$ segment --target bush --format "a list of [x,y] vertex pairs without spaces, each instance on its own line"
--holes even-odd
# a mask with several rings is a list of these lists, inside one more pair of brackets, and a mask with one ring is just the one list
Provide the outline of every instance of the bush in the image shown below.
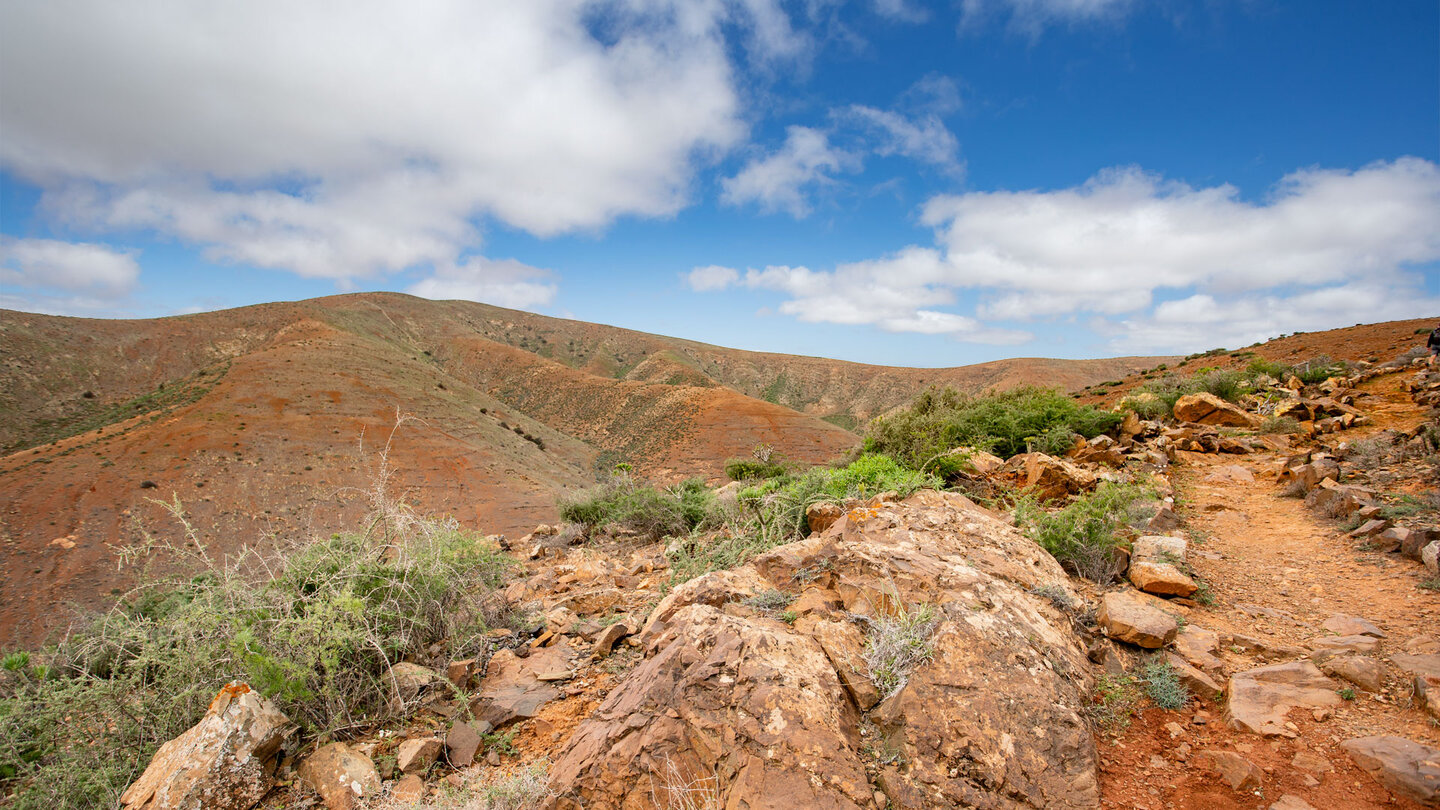
[[608,483],[561,500],[559,506],[562,519],[585,527],[588,534],[611,527],[633,532],[651,539],[686,534],[710,521],[714,510],[714,496],[701,478],[692,478],[666,489],[658,489],[638,483],[626,472],[620,471],[612,475]]
[[1300,432],[1301,428],[1300,424],[1294,417],[1286,416],[1268,416],[1263,419],[1259,427],[1259,432],[1265,434],[1295,434]]
[[841,502],[857,498],[868,498],[886,491],[895,491],[903,498],[922,488],[940,486],[938,479],[902,467],[889,457],[878,455],[865,455],[843,468],[814,468],[802,474],[789,474],[769,479],[740,491],[737,509],[728,515],[715,514],[724,524],[713,536],[692,536],[670,553],[669,560],[676,581],[685,581],[709,571],[735,567],[776,546],[803,538],[809,531],[805,512],[810,505],[823,501]]
[[895,615],[883,614],[866,620],[869,625],[864,653],[864,657],[871,679],[882,699],[889,698],[905,686],[909,675],[916,667],[931,660],[933,653],[932,637],[940,622],[931,605],[923,605],[907,613],[902,606]]
[[[252,555],[223,565],[212,562],[194,531],[184,523],[193,558],[205,571],[198,576],[150,581],[43,656],[47,666],[27,665],[0,681],[0,775],[22,783],[11,799],[17,808],[83,808],[117,805],[117,797],[161,745],[201,718],[217,690],[229,680],[243,680],[271,699],[310,737],[374,725],[393,714],[385,673],[394,662],[429,658],[429,646],[442,640],[469,639],[484,634],[489,597],[513,563],[484,538],[459,529],[453,522],[425,520],[397,512],[371,523],[364,533],[339,534],[305,543],[284,559],[263,561]],[[167,506],[183,521],[178,502]]]
[[787,471],[783,464],[771,462],[765,462],[755,459],[735,458],[727,461],[724,468],[726,476],[733,481],[747,481],[772,478],[782,475]]
[[1034,498],[1023,498],[1017,503],[1015,512],[1018,523],[1032,539],[1044,548],[1068,570],[1093,581],[1103,583],[1113,580],[1118,572],[1115,550],[1121,539],[1118,535],[1139,504],[1154,497],[1147,488],[1137,484],[1103,482],[1094,493],[1079,496],[1066,507],[1047,513]]
[[1177,710],[1183,708],[1189,701],[1191,696],[1189,690],[1179,679],[1173,667],[1162,657],[1157,655],[1147,662],[1145,668],[1145,677],[1146,691],[1158,707],[1168,710]]
[[867,430],[865,446],[867,452],[887,454],[911,469],[930,470],[938,457],[956,447],[969,446],[1007,457],[1027,450],[1027,443],[1042,451],[1057,452],[1069,447],[1076,433],[1090,439],[1117,426],[1121,416],[1078,403],[1058,390],[1026,386],[1002,393],[969,396],[948,387],[932,388],[920,394],[908,407],[872,421]]

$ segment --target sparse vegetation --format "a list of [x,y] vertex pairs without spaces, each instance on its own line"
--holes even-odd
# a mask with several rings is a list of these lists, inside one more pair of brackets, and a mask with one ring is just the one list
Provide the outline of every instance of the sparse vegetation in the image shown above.
[[1048,512],[1033,498],[1021,498],[1017,503],[1015,512],[1018,525],[1022,526],[1029,536],[1049,552],[1068,570],[1093,581],[1104,583],[1112,580],[1119,571],[1115,549],[1122,539],[1119,533],[1126,524],[1126,519],[1138,503],[1153,499],[1150,489],[1138,484],[1104,483],[1093,493],[1080,496],[1063,508]]
[[1143,695],[1140,685],[1132,676],[1101,674],[1096,680],[1090,712],[1091,718],[1100,732],[1110,736],[1117,736],[1128,727],[1131,719],[1139,708]]
[[626,470],[618,467],[605,484],[560,500],[560,513],[563,520],[583,526],[589,534],[609,528],[632,532],[651,539],[667,536],[685,535],[715,519],[714,496],[701,478],[689,479],[671,487],[660,489],[640,483]]
[[872,681],[883,698],[888,698],[904,687],[911,672],[918,666],[931,660],[934,651],[932,637],[940,622],[933,608],[927,604],[908,611],[900,605],[893,615],[883,613],[865,620],[868,625],[864,658]]
[[1089,439],[1116,427],[1121,416],[1078,403],[1058,390],[1033,387],[1024,387],[1000,393],[969,396],[948,388],[932,388],[919,395],[908,407],[872,421],[866,432],[866,452],[886,453],[910,468],[947,474],[955,472],[943,466],[948,451],[963,446],[985,450],[1006,458],[1029,449],[1054,454],[1064,453],[1077,434]]
[[1300,423],[1295,418],[1287,416],[1278,417],[1274,416],[1268,416],[1263,419],[1258,429],[1261,434],[1287,434],[1291,435],[1299,433],[1301,429]]
[[10,806],[51,810],[112,806],[159,746],[197,722],[222,684],[242,679],[271,699],[309,736],[333,735],[382,723],[396,711],[386,673],[394,662],[426,659],[433,643],[480,637],[491,620],[502,616],[491,596],[514,563],[489,541],[448,521],[421,518],[386,496],[384,454],[377,484],[369,494],[374,511],[362,530],[309,540],[271,560],[251,551],[218,560],[188,521],[178,500],[164,504],[183,531],[178,541],[154,540],[129,551],[130,563],[162,561],[164,570],[200,571],[182,576],[147,576],[113,608],[72,631],[62,642],[40,654],[13,653],[4,659],[6,674],[0,678],[0,778],[16,780]]
[[1146,663],[1144,672],[1146,692],[1154,703],[1162,709],[1177,710],[1184,707],[1189,701],[1191,697],[1189,690],[1179,679],[1174,669],[1164,657],[1158,655],[1153,657]]

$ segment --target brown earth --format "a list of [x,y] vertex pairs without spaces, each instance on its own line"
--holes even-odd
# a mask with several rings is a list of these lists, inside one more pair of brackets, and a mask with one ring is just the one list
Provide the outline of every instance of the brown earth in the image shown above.
[[146,533],[179,540],[181,529],[153,500],[180,499],[202,539],[220,553],[248,544],[271,546],[356,525],[398,415],[406,415],[389,452],[390,491],[427,514],[451,514],[464,525],[490,533],[514,534],[556,518],[556,494],[591,483],[621,461],[632,463],[642,475],[667,482],[694,475],[721,481],[724,461],[765,442],[800,464],[825,463],[852,450],[859,438],[847,429],[939,382],[969,390],[1034,382],[1075,387],[1154,364],[1158,357],[1083,361],[1013,360],[954,369],[887,368],[812,358],[746,352],[465,302],[437,302],[396,294],[358,294],[143,321],[106,321],[0,311],[0,472],[0,645],[32,643],[65,624],[72,607],[103,608],[132,581],[132,571],[117,569],[116,551],[137,544]]
[[[1287,453],[1282,451],[1240,457],[1239,464],[1254,473],[1254,483],[1205,481],[1216,467],[1237,464],[1236,457],[1184,453],[1173,477],[1191,541],[1191,564],[1214,591],[1216,604],[1184,610],[1188,623],[1214,631],[1245,634],[1278,645],[1305,646],[1305,641],[1326,634],[1321,623],[1336,613],[1365,617],[1387,633],[1379,657],[1401,651],[1407,639],[1440,631],[1440,593],[1417,587],[1425,575],[1417,563],[1374,550],[1345,536],[1341,522],[1315,514],[1301,499],[1284,497],[1275,477]],[[1431,745],[1440,745],[1440,727],[1411,703],[1410,686],[1395,668],[1388,667],[1384,689],[1373,695],[1357,688],[1357,699],[1342,702],[1330,717],[1318,722],[1306,709],[1290,712],[1300,731],[1295,739],[1270,740],[1224,727],[1222,706],[1211,700],[1176,713],[1149,708],[1118,738],[1101,743],[1102,789],[1107,806],[1137,808],[1267,808],[1283,794],[1297,795],[1317,808],[1419,808],[1415,802],[1391,794],[1358,768],[1339,744],[1343,740],[1377,734],[1397,735]],[[1361,385],[1370,396],[1356,402],[1375,421],[1369,426],[1326,437],[1329,442],[1355,442],[1385,429],[1412,430],[1424,417],[1401,387],[1409,374],[1391,374]],[[1236,791],[1196,765],[1194,753],[1204,749],[1235,751],[1264,769],[1267,775],[1258,791]],[[1291,761],[1301,752],[1319,755],[1335,770],[1311,775],[1320,783],[1311,787]],[[1222,648],[1221,657],[1230,673],[1261,664],[1252,657]],[[1396,491],[1440,485],[1436,480],[1416,480],[1396,481]],[[1198,708],[1213,716],[1204,726],[1191,721]],[[1182,742],[1190,747],[1188,762],[1176,753]]]

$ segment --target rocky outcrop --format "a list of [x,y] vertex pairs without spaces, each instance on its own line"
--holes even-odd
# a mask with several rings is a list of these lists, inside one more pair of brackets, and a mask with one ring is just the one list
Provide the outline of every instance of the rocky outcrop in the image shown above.
[[1411,798],[1427,806],[1440,806],[1440,749],[1395,736],[1373,736],[1344,741],[1341,745],[1358,765],[1391,791]]
[[1077,464],[1041,453],[1024,453],[1012,457],[995,475],[1010,481],[1020,488],[1030,490],[1040,501],[1053,501],[1094,489],[1101,480],[1096,474]]
[[256,804],[274,784],[274,773],[281,751],[295,726],[270,702],[243,683],[235,682],[223,687],[200,722],[179,736],[161,746],[142,775],[121,795],[121,806],[134,810],[247,810]]
[[[707,575],[677,588],[656,608],[639,639],[647,658],[574,733],[552,768],[553,809],[645,807],[677,785],[706,784],[720,807],[871,808],[879,807],[1083,808],[1099,806],[1096,755],[1083,711],[1091,683],[1084,648],[1064,615],[1032,588],[1071,594],[1066,576],[1051,557],[998,518],[959,495],[923,492],[907,500],[850,512],[823,534],[773,550],[740,569]],[[894,614],[918,615],[932,615],[929,654],[886,696],[870,685],[865,643]],[[818,606],[788,625],[742,601],[762,589],[799,592],[794,603]],[[844,611],[820,609],[838,598]]]
[[1338,685],[1309,661],[1297,661],[1262,667],[1239,673],[1230,679],[1226,709],[1230,725],[1234,728],[1267,736],[1296,736],[1294,727],[1287,719],[1288,712],[1296,708],[1335,707],[1341,700],[1337,693]]
[[373,761],[367,756],[343,743],[333,743],[321,747],[301,764],[297,774],[319,793],[328,810],[350,810],[358,805],[359,800],[376,796],[381,790],[381,781]]
[[1261,420],[1243,409],[1207,392],[1199,392],[1180,397],[1173,407],[1173,414],[1178,421],[1217,426],[1226,426],[1252,428],[1257,427]]

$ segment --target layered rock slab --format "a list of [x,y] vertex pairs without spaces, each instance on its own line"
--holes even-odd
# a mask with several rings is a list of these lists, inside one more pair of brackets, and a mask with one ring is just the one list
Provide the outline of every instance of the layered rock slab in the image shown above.
[[[881,795],[892,807],[1091,808],[1099,804],[1095,749],[1082,713],[1091,684],[1083,645],[1063,613],[1029,590],[1045,587],[1071,593],[1065,574],[1046,552],[986,511],[959,495],[923,492],[905,501],[850,511],[822,534],[773,550],[735,571],[707,575],[678,588],[656,608],[639,640],[647,658],[573,735],[552,769],[553,808],[646,808],[678,782],[711,784],[721,807],[876,808]],[[793,592],[814,588],[837,594],[849,614],[874,617],[928,605],[936,617],[931,660],[912,671],[902,687],[862,714],[876,695],[856,689],[868,621],[855,622],[861,633],[836,632],[832,619],[801,617],[793,627],[743,605],[746,596],[771,587]]]

